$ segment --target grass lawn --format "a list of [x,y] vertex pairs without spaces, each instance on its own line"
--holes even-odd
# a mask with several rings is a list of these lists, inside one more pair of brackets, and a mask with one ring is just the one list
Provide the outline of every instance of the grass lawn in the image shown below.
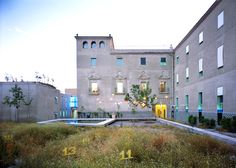
[[171,167],[188,168],[192,167],[197,168],[203,168],[212,167],[217,168],[232,167],[236,167],[236,151],[234,147],[217,141],[209,137],[190,133],[176,128],[164,126],[142,127],[103,127],[95,128],[87,127],[77,128],[72,126],[68,126],[62,123],[45,125],[41,125],[25,123],[0,123],[0,129],[1,133],[0,142],[0,167],[7,167],[14,164],[15,160],[19,163],[20,167],[29,168],[107,168],[122,168],[126,167],[139,168],[150,168],[159,167],[167,168]]

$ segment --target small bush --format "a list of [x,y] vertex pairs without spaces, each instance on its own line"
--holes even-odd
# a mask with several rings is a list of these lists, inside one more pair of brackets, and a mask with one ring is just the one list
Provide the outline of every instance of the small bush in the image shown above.
[[230,118],[223,117],[223,119],[221,121],[221,125],[223,129],[229,130],[230,128]]
[[204,116],[201,116],[199,119],[199,123],[203,123],[204,119]]
[[230,123],[230,127],[231,125],[230,131],[235,133],[236,131],[236,116],[235,116],[231,119]]
[[216,124],[215,125],[215,120],[214,119],[210,119],[206,118],[202,120],[202,123],[201,123],[204,128],[211,128],[209,129],[215,128]]
[[197,117],[192,115],[190,117],[189,115],[188,121],[191,126],[193,126],[197,124]]
[[228,131],[232,132],[236,132],[236,116],[235,116],[231,118],[222,117],[224,118],[221,120],[221,124],[222,128]]

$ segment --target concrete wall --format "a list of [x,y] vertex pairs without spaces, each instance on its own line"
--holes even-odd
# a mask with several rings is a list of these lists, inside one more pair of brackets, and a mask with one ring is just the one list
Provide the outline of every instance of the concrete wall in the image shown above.
[[30,106],[26,106],[22,104],[18,111],[19,117],[19,121],[23,121],[27,120],[32,121],[39,121],[49,119],[53,119],[54,117],[54,112],[56,112],[60,111],[60,92],[54,87],[50,85],[36,82],[1,82],[0,85],[0,120],[4,121],[9,120],[15,120],[15,108],[13,107],[10,108],[9,106],[2,104],[2,102],[5,96],[12,96],[9,91],[9,90],[17,84],[20,88],[22,88],[26,100],[30,100],[31,98],[33,99]]
[[[236,1],[232,0],[224,0],[215,2],[212,7],[203,17],[178,46],[175,50],[175,99],[179,97],[179,111],[176,115],[176,118],[182,120],[191,114],[198,115],[198,92],[203,92],[203,100],[202,111],[204,116],[216,119],[217,115],[217,87],[223,87],[223,115],[236,115],[236,108],[235,104],[236,100],[236,93],[234,89],[236,85],[236,46],[235,48],[236,40]],[[221,68],[217,68],[217,48],[223,44],[224,66]],[[221,28],[217,29],[217,16],[224,10],[224,24]],[[203,58],[203,76],[199,75],[198,67],[199,59]],[[185,95],[189,95],[189,113],[185,113]],[[186,82],[185,73],[185,67],[189,67],[189,80]],[[200,32],[203,32],[203,43],[199,44],[199,40],[198,37]],[[190,52],[187,55],[184,48],[189,45]],[[179,84],[176,84],[176,74],[179,74]],[[179,56],[179,63],[176,62],[176,57]]]

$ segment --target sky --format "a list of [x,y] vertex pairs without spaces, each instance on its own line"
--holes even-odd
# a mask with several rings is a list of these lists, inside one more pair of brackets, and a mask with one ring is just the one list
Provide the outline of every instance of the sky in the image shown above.
[[46,77],[44,82],[48,82],[63,92],[65,88],[76,88],[76,41],[74,37],[77,33],[80,36],[105,36],[112,35],[116,49],[162,49],[169,48],[171,44],[175,47],[184,37],[213,3],[216,0],[0,0],[0,81],[5,81],[5,76],[7,75],[17,79],[18,81],[22,79],[25,81],[36,81],[36,72],[40,75]]

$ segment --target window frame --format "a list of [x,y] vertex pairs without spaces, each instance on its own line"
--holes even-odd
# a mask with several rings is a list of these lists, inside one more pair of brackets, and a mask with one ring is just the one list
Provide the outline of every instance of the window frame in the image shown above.
[[188,112],[189,108],[189,95],[185,95],[185,111]]
[[185,76],[188,81],[189,77],[189,67],[186,67],[185,72],[186,73]]
[[147,85],[149,83],[145,81],[141,81],[140,84],[140,90],[146,90],[147,89]]
[[[124,94],[124,82],[120,81],[116,81],[116,94]],[[119,84],[122,84],[122,89],[117,89],[120,88],[119,86]]]
[[176,83],[178,86],[179,82],[179,74],[177,72],[176,77]]
[[[167,58],[165,57],[161,57],[160,60],[160,65],[162,66],[166,66],[167,64]],[[162,59],[166,60],[163,62]]]
[[175,108],[177,112],[179,108],[179,99],[180,98],[176,97],[176,103],[175,104],[176,108]]
[[217,50],[217,67],[218,69],[223,67],[224,65],[224,45],[222,45],[218,47]]
[[91,48],[93,49],[97,48],[97,45],[95,41],[92,41],[91,44]]
[[198,112],[202,112],[203,96],[203,92],[198,92]]
[[188,55],[190,51],[189,46],[188,44],[185,49],[186,55]]
[[176,64],[179,64],[179,55],[176,55]]
[[105,42],[104,41],[100,41],[99,44],[99,48],[105,48]]
[[224,24],[224,10],[220,12],[217,17],[217,28],[220,29]]
[[203,58],[200,58],[199,61],[199,65],[198,69],[199,77],[202,77],[203,75]]
[[140,60],[140,65],[147,65],[146,57],[141,57]]
[[119,66],[123,66],[124,64],[124,59],[121,57],[117,57],[116,60],[116,65]]
[[[97,64],[97,58],[95,57],[91,57],[90,60],[90,66],[96,66]],[[95,63],[95,64],[94,65],[94,63]]]
[[202,44],[204,39],[203,40],[204,36],[203,38],[203,32],[202,30],[199,34],[199,45],[201,45]]
[[89,88],[89,94],[92,95],[99,95],[99,85],[97,81],[90,81]]
[[89,47],[89,45],[87,41],[83,41],[82,46],[83,49],[88,49]]

